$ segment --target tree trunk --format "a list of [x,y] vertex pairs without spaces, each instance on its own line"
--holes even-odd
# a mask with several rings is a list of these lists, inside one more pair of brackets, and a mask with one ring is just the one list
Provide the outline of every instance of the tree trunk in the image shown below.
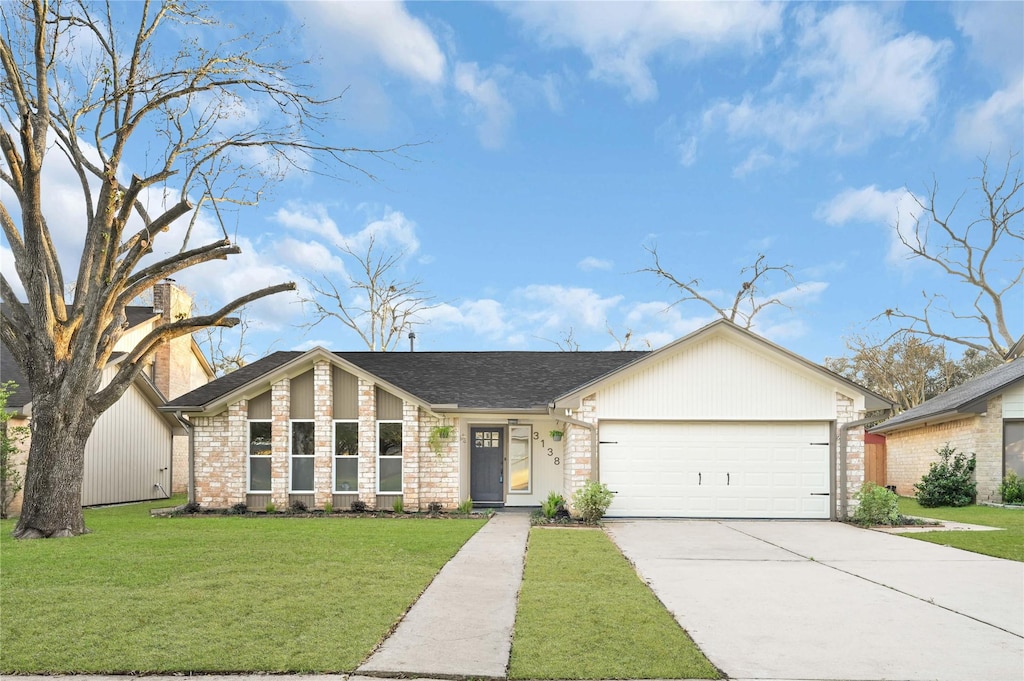
[[82,413],[69,413],[52,404],[34,403],[31,427],[32,434],[26,471],[21,514],[12,535],[18,539],[57,538],[81,535],[87,532],[81,505],[85,447],[96,418]]

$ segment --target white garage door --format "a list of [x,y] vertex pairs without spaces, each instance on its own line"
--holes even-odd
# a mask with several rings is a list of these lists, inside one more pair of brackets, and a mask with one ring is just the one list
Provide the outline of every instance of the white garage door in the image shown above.
[[600,429],[600,479],[617,493],[607,515],[622,516],[726,518],[788,518],[829,519],[829,424],[824,422],[800,423],[762,423],[602,422]]

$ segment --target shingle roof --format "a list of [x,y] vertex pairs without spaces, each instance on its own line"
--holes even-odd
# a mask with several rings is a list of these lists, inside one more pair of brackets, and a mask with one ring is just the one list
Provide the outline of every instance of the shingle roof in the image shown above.
[[[15,381],[18,385],[16,391],[8,397],[7,404],[9,408],[21,409],[32,401],[32,393],[27,381],[19,366],[5,344],[0,343],[0,381]],[[143,306],[126,306],[125,311],[129,329],[158,315],[151,307]]]
[[971,413],[971,409],[975,404],[997,393],[1018,381],[1024,379],[1024,359],[1019,359],[1003,364],[982,375],[964,383],[892,418],[871,429],[876,432],[885,432],[944,415],[959,413]]
[[[526,409],[542,407],[557,396],[648,354],[641,351],[606,352],[539,352],[495,351],[486,352],[335,352],[336,356],[430,404],[457,404],[460,409]],[[277,352],[167,403],[169,408],[203,407],[295,359],[303,352]]]

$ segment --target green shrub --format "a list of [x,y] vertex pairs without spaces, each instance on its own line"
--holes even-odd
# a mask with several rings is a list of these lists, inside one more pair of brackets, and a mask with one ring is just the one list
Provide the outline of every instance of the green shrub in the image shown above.
[[266,513],[271,514],[276,513],[277,507],[276,509],[276,505],[272,502],[268,502],[265,507],[265,509]]
[[324,513],[329,515],[333,513],[334,511],[333,503],[329,501],[325,503],[324,508]]
[[459,504],[457,509],[459,513],[467,515],[471,513],[473,508],[473,501],[471,497],[467,497],[464,501]]
[[245,515],[248,510],[247,504],[243,502],[239,502],[231,506],[230,511],[232,514],[241,515]]
[[930,465],[929,472],[922,477],[921,482],[914,485],[917,491],[916,498],[921,506],[931,508],[942,506],[963,507],[972,503],[976,494],[976,484],[972,477],[976,466],[976,457],[973,453],[968,456],[962,452],[958,452],[947,443],[943,448],[936,450],[941,460]]
[[296,514],[300,514],[307,513],[309,510],[308,505],[304,501],[300,500],[295,500],[290,503],[289,508],[289,512]]
[[544,517],[548,519],[553,519],[558,513],[560,509],[564,508],[565,500],[563,496],[556,492],[550,492],[546,500],[541,503],[541,511]]
[[852,517],[853,522],[863,526],[882,525],[900,525],[900,516],[898,504],[898,496],[890,490],[870,481],[865,483],[854,497],[860,502]]
[[393,509],[394,513],[399,514],[404,513],[404,503],[403,498],[400,496],[396,497],[393,503]]
[[368,507],[366,502],[357,499],[351,502],[350,507],[350,511],[357,513],[363,513],[367,511]]
[[586,524],[595,524],[601,520],[612,502],[613,494],[605,484],[590,480],[572,496],[573,504],[576,513]]
[[1015,471],[1008,471],[1003,481],[999,487],[999,492],[1003,502],[1009,504],[1019,504],[1024,503],[1024,477],[1018,477]]

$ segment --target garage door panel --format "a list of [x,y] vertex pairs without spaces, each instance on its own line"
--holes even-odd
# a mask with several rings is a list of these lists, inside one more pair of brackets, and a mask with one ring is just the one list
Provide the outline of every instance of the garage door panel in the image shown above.
[[626,423],[604,422],[601,426],[601,479],[617,493],[608,514],[612,516],[795,518],[829,518],[829,423]]

